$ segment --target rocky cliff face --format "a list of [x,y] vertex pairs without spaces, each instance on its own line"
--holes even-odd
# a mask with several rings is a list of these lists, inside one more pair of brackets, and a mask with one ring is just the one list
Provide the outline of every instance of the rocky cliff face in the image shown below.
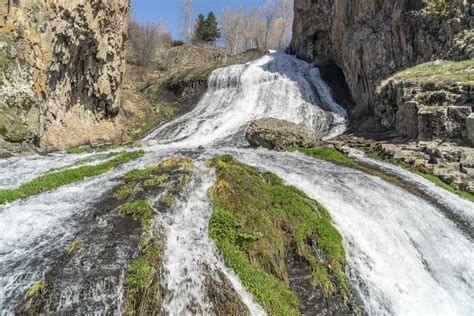
[[48,149],[65,147],[84,143],[117,138],[119,130],[112,119],[119,113],[120,97],[120,85],[124,68],[124,46],[129,10],[129,0],[50,0],[46,1],[24,0],[10,0],[1,2],[0,19],[0,147],[4,147],[8,151],[17,149],[26,143],[34,143]]
[[[385,97],[396,98],[397,94],[390,94],[390,87],[380,88],[381,82],[395,72],[433,59],[442,58],[457,60],[474,58],[474,32],[472,28],[474,21],[474,6],[467,0],[384,0],[296,0],[294,30],[291,50],[300,57],[321,66],[336,66],[342,71],[355,104],[350,109],[352,120],[358,128],[371,130],[384,128],[395,130],[398,123],[397,116],[404,117],[404,113],[398,113],[398,102],[380,102]],[[455,98],[463,102],[454,104],[472,108],[472,93],[468,85],[473,84],[472,77],[466,85],[447,90],[461,90]],[[419,133],[425,138],[447,135],[449,131],[434,132],[430,130]],[[406,113],[414,112],[413,104],[403,109]],[[418,136],[419,132],[415,127],[416,131],[409,131],[411,137]],[[392,91],[403,91],[397,83]],[[465,120],[455,124],[465,126]],[[455,129],[454,134],[466,133]],[[410,101],[405,93],[405,102]],[[472,62],[467,67],[473,67]],[[453,96],[453,91],[447,93]]]

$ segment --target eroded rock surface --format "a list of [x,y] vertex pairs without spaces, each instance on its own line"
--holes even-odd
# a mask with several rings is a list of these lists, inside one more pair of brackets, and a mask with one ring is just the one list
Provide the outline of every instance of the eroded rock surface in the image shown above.
[[120,86],[122,79],[125,54],[124,49],[129,10],[129,0],[111,0],[43,1],[24,0],[1,2],[0,30],[0,136],[6,141],[17,144],[26,143],[41,145],[48,149],[72,146],[84,143],[117,138],[120,134],[119,129],[111,120],[118,114],[120,102]]
[[[355,103],[349,110],[354,125],[363,130],[386,129],[395,129],[398,107],[407,107],[401,111],[400,116],[414,116],[413,104],[405,106],[403,102],[381,102],[376,93],[379,83],[398,70],[407,68],[420,63],[439,58],[455,60],[474,58],[472,23],[474,19],[474,8],[466,1],[461,0],[449,1],[365,0],[346,1],[342,0],[330,1],[296,0],[294,30],[291,50],[300,57],[314,63],[318,66],[338,66],[342,71]],[[433,136],[449,137],[453,134],[463,133],[462,128],[455,126],[452,130],[438,132],[429,127],[427,132],[421,131],[423,138]],[[422,126],[410,128],[417,119],[413,118],[407,136],[414,137]],[[439,113],[434,114],[429,111],[423,111],[429,121],[435,120]],[[407,119],[401,119],[399,131],[407,124]],[[450,118],[456,125],[464,125],[459,120]],[[463,91],[455,95],[465,95]]]
[[315,131],[307,127],[283,120],[272,118],[265,118],[261,119],[258,119],[252,122],[246,131],[246,140],[253,146],[261,146],[269,149],[282,150],[289,147],[303,147],[307,148],[316,146],[318,141]]

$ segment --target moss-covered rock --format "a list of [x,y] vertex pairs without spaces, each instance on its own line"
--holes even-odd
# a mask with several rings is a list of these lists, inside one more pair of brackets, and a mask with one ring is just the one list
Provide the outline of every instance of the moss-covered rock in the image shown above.
[[[300,290],[291,281],[288,256],[295,254],[297,258],[308,266],[312,280],[310,285],[314,291],[321,290],[329,303],[332,300],[341,302],[338,306],[342,306],[349,301],[349,291],[344,278],[345,253],[342,244],[342,238],[332,225],[329,213],[319,204],[294,187],[285,185],[274,175],[261,173],[240,163],[228,156],[214,158],[210,164],[216,168],[217,183],[208,191],[214,206],[209,228],[210,235],[222,253],[226,262],[237,274],[246,288],[269,313],[275,315],[291,315],[300,313]],[[314,250],[315,246],[318,250],[318,256]]]

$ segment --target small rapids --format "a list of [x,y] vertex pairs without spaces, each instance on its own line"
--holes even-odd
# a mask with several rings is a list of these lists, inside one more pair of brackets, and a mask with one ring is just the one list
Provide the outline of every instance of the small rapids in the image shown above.
[[235,275],[223,264],[216,246],[208,234],[208,225],[211,214],[211,207],[207,192],[214,182],[214,175],[201,163],[198,167],[187,190],[183,193],[183,197],[173,209],[171,213],[162,214],[161,219],[167,234],[167,243],[165,257],[164,285],[166,293],[164,300],[164,312],[169,315],[182,315],[188,313],[192,306],[199,306],[198,313],[210,314],[212,308],[205,293],[206,283],[206,277],[210,277],[218,271],[222,272],[238,293],[247,307],[251,315],[261,315],[266,313],[255,303],[250,295],[245,291]]
[[[169,315],[216,314],[209,291],[209,278],[229,289],[239,297],[250,315],[266,314],[244,288],[235,274],[226,267],[215,245],[208,235],[208,224],[212,209],[207,193],[215,180],[213,171],[206,166],[205,159],[222,154],[231,154],[244,163],[263,171],[271,171],[321,203],[330,212],[335,226],[342,235],[347,257],[347,281],[360,297],[366,314],[382,315],[428,314],[471,315],[474,308],[474,242],[436,207],[416,195],[373,176],[294,153],[281,153],[260,149],[245,148],[244,130],[252,120],[262,117],[273,117],[303,124],[312,128],[323,138],[330,138],[346,131],[347,113],[332,98],[330,89],[320,77],[318,69],[291,56],[278,52],[249,63],[218,69],[211,76],[208,91],[193,111],[158,128],[147,136],[146,155],[140,159],[100,176],[8,204],[0,206],[0,304],[3,316],[17,313],[25,292],[33,282],[44,277],[78,233],[89,234],[81,225],[88,223],[97,231],[109,234],[109,223],[94,215],[90,206],[104,198],[120,182],[120,178],[127,170],[159,163],[168,156],[182,156],[192,158],[195,166],[190,182],[167,213],[155,208],[155,221],[164,228],[166,239],[162,282],[163,294],[163,313]],[[90,285],[93,294],[81,301],[83,291],[80,280],[62,286],[61,300],[54,310],[55,314],[120,314],[123,290],[123,276],[128,259],[110,265],[110,272],[118,271],[113,279],[98,279]],[[1,159],[0,188],[13,188],[51,170],[73,164],[89,156],[63,154]],[[473,225],[474,204],[443,190],[408,172],[358,155],[366,163],[377,164],[389,173],[396,173],[426,192],[446,208]],[[78,260],[75,270],[80,271],[95,262]],[[70,305],[84,301],[86,306],[70,310]]]

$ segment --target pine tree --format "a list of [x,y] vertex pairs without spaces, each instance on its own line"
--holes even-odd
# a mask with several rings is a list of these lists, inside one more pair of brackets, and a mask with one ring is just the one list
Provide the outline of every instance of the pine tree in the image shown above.
[[219,38],[221,37],[220,31],[218,27],[218,23],[215,15],[212,11],[208,13],[205,23],[206,23],[205,41],[208,42],[213,42]]
[[206,19],[201,13],[198,17],[196,23],[195,36],[195,40],[198,41],[212,43],[221,36],[218,27],[218,23],[216,17],[213,12],[209,12],[209,13]]
[[204,41],[204,39],[206,31],[206,21],[203,14],[199,14],[199,15],[196,22],[195,28],[195,32],[194,36],[196,41]]

